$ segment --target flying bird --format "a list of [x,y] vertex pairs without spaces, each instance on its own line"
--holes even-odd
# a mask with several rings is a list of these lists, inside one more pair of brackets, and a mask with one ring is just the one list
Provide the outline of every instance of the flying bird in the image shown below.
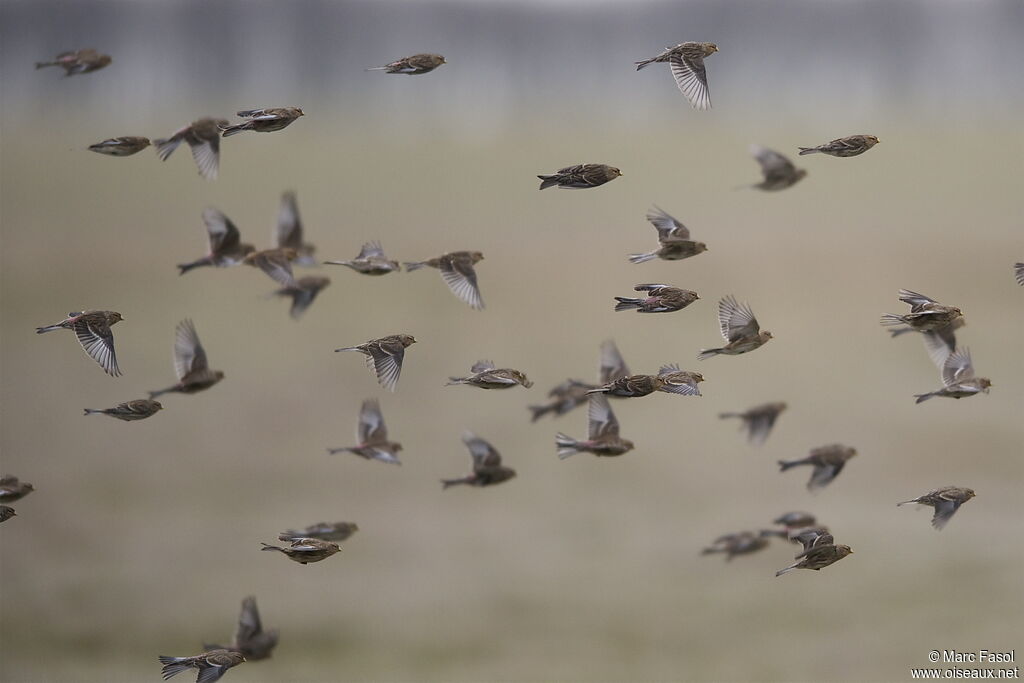
[[924,295],[902,288],[899,292],[900,301],[909,304],[912,312],[904,315],[894,314],[885,314],[881,316],[880,324],[889,326],[900,325],[905,325],[918,332],[937,332],[951,327],[957,320],[962,318],[962,312],[960,308],[944,305]]
[[203,210],[202,218],[204,222],[208,240],[209,248],[207,255],[193,262],[178,265],[181,276],[193,269],[204,266],[227,267],[242,263],[246,257],[256,251],[252,245],[240,242],[240,232],[234,223],[222,212],[212,207]]
[[992,383],[990,379],[976,377],[969,349],[963,348],[955,351],[946,358],[940,368],[942,381],[944,385],[941,389],[915,396],[915,403],[920,403],[934,397],[947,397],[957,399],[972,396],[979,393],[988,393]]
[[89,150],[109,156],[122,157],[133,155],[151,145],[150,141],[147,137],[131,136],[124,136],[107,139],[89,146]]
[[243,599],[237,626],[233,641],[229,646],[211,645],[204,645],[205,650],[221,649],[241,653],[247,661],[255,661],[270,658],[279,640],[279,633],[277,629],[271,629],[264,631],[262,625],[255,597],[249,596]]
[[665,382],[657,391],[690,396],[702,396],[697,384],[704,381],[703,375],[696,372],[681,370],[678,364],[663,365],[659,370],[659,377]]
[[390,74],[421,75],[432,71],[441,65],[447,63],[445,59],[442,55],[434,54],[418,54],[402,58],[387,64],[383,66],[367,68],[366,71],[376,71],[380,70]]
[[819,153],[837,157],[853,157],[864,153],[880,142],[876,136],[868,135],[854,135],[836,139],[824,144],[814,147],[799,147],[799,155],[805,155]]
[[294,249],[286,248],[274,248],[250,253],[245,256],[243,263],[260,269],[273,280],[284,287],[291,287],[296,284],[291,266],[291,262],[297,257],[297,253]]
[[529,380],[525,374],[518,370],[507,368],[498,368],[490,361],[482,360],[476,362],[470,369],[472,375],[467,377],[450,377],[447,385],[454,385],[463,384],[485,389],[505,389],[520,385],[527,389],[533,386],[533,382]]
[[898,503],[897,506],[914,503],[934,507],[934,514],[932,520],[932,526],[937,530],[941,530],[956,512],[962,504],[968,501],[976,495],[972,489],[952,486],[948,486],[933,490],[916,498]]
[[341,551],[340,547],[335,543],[312,538],[300,538],[292,540],[288,547],[281,547],[263,543],[262,551],[277,551],[283,553],[291,560],[303,565],[324,560]]
[[216,180],[219,173],[220,143],[220,126],[229,124],[226,120],[206,117],[196,120],[175,132],[168,138],[154,140],[153,144],[161,161],[166,161],[183,141],[188,144],[200,174],[206,180]]
[[325,288],[331,284],[331,280],[323,276],[305,276],[294,281],[294,283],[277,290],[275,295],[290,297],[292,301],[290,309],[290,316],[294,319],[298,319],[307,310],[321,290]]
[[737,418],[741,419],[741,429],[747,431],[749,441],[756,445],[762,445],[770,434],[779,415],[787,409],[787,404],[783,402],[772,402],[753,407],[744,412],[727,412],[718,414],[720,419]]
[[0,479],[0,502],[5,504],[14,502],[19,500],[35,490],[33,484],[26,482],[21,482],[18,477],[11,475],[3,475]]
[[828,544],[815,547],[809,551],[796,563],[776,572],[776,577],[796,569],[808,569],[817,571],[834,563],[853,553],[852,549],[846,545],[839,545]]
[[84,409],[84,415],[99,414],[104,414],[125,421],[136,421],[148,418],[154,415],[163,408],[162,404],[156,401],[148,399],[140,399],[121,403],[112,408],[106,409]]
[[806,170],[797,168],[787,157],[776,151],[757,145],[751,145],[750,152],[760,166],[764,181],[750,186],[756,189],[767,191],[778,191],[789,188],[808,175]]
[[676,85],[694,109],[705,110],[711,106],[704,59],[718,51],[718,47],[713,43],[685,42],[672,47],[667,48],[657,56],[635,63],[637,72],[650,64],[668,62]]
[[150,392],[151,399],[167,393],[193,394],[210,388],[225,377],[224,372],[217,370],[210,370],[206,353],[199,339],[193,323],[190,319],[185,319],[176,325],[174,348],[174,369],[178,380],[176,384],[164,389]]
[[299,212],[295,193],[290,191],[282,194],[277,221],[273,236],[276,247],[293,249],[296,253],[295,264],[302,266],[313,266],[317,263],[313,256],[315,246],[303,241],[303,228]]
[[427,266],[439,269],[443,279],[454,295],[477,311],[484,308],[478,285],[474,265],[484,258],[483,254],[478,251],[457,251],[444,254],[438,257],[420,262],[409,262],[405,264],[407,271],[413,271]]
[[367,366],[375,373],[381,386],[390,391],[395,391],[402,367],[405,349],[417,341],[413,336],[405,334],[396,334],[372,340],[356,346],[335,349],[335,352],[350,351],[357,351],[366,355]]
[[569,166],[560,169],[553,174],[538,175],[537,177],[542,181],[539,188],[541,190],[554,186],[564,189],[586,189],[596,187],[611,181],[623,175],[621,171],[617,168],[603,164],[593,164],[588,163]]
[[161,672],[163,679],[167,680],[180,673],[192,669],[198,669],[196,683],[216,683],[229,669],[246,661],[245,657],[241,653],[223,649],[217,649],[195,656],[180,657],[164,656],[159,656],[159,660],[163,667]]
[[246,131],[262,132],[263,133],[279,131],[285,128],[298,118],[305,115],[301,108],[289,107],[282,108],[272,108],[237,111],[237,116],[250,119],[240,124],[219,126],[224,138]]
[[117,377],[121,375],[116,356],[111,327],[124,319],[119,312],[91,310],[70,313],[67,318],[55,324],[37,328],[36,333],[40,334],[60,329],[68,329],[74,331],[78,340],[87,354],[97,362],[109,376]]
[[782,472],[797,466],[808,465],[813,467],[812,475],[807,485],[808,489],[812,491],[818,490],[826,486],[840,474],[849,459],[857,455],[857,451],[853,448],[839,444],[831,444],[812,449],[807,457],[799,460],[789,461],[778,461]]
[[470,451],[473,465],[473,473],[462,478],[442,480],[443,489],[462,484],[478,487],[483,487],[498,484],[509,480],[516,476],[515,470],[502,465],[502,459],[500,454],[490,443],[467,430],[462,437],[463,442]]
[[740,555],[750,554],[761,550],[769,545],[769,539],[749,531],[723,535],[716,539],[711,546],[702,549],[702,555],[718,553],[724,553],[727,561],[731,561],[735,556]]
[[109,55],[101,54],[94,49],[87,48],[76,51],[70,51],[59,54],[51,61],[37,62],[34,68],[39,69],[51,66],[59,66],[65,70],[65,77],[93,72],[109,65],[113,61]]
[[375,276],[383,275],[395,271],[400,271],[401,267],[398,262],[387,258],[379,242],[373,241],[363,245],[359,254],[355,259],[339,261],[327,261],[323,263],[327,264],[347,266],[359,273]]
[[675,312],[681,310],[700,298],[695,291],[677,288],[666,284],[640,284],[635,286],[633,290],[647,292],[646,296],[642,298],[614,297],[618,303],[614,307],[615,311],[635,310],[640,313],[658,313]]
[[631,263],[642,263],[657,258],[665,260],[682,260],[707,251],[705,243],[691,240],[689,229],[678,220],[658,207],[654,206],[646,213],[646,218],[658,231],[659,248],[647,253],[634,254],[628,255]]
[[546,415],[552,413],[556,416],[564,415],[590,399],[587,392],[598,387],[594,385],[575,379],[568,379],[549,391],[548,396],[549,400],[547,404],[541,405],[531,405],[527,407],[531,412],[531,423]]
[[601,394],[591,396],[588,411],[588,440],[577,440],[560,432],[556,435],[556,444],[559,458],[563,460],[577,453],[588,452],[600,457],[619,456],[633,449],[634,443],[619,436],[619,424],[605,396]]
[[816,520],[815,516],[806,512],[797,511],[784,514],[773,520],[773,524],[782,525],[782,529],[761,530],[759,535],[769,537],[774,536],[795,542],[800,542],[790,537],[790,533],[796,530],[804,529],[812,526],[816,524]]
[[[374,399],[368,399],[363,402],[358,420],[356,433],[357,445],[352,447],[329,448],[328,453],[332,455],[343,452],[349,452],[369,460],[374,460],[397,465],[402,465],[396,453],[402,450],[402,444],[388,440],[387,430],[378,401]],[[327,540],[340,540],[342,539],[325,538],[321,533],[310,536]]]
[[288,530],[279,534],[278,539],[282,541],[291,541],[297,538],[315,538],[328,541],[339,542],[346,540],[359,530],[358,524],[348,522],[339,522],[331,523],[321,522],[308,526],[302,530]]
[[722,336],[729,343],[724,347],[701,350],[698,359],[703,360],[719,354],[730,355],[737,355],[746,353],[756,349],[763,345],[773,338],[771,333],[767,331],[761,331],[759,324],[750,307],[745,303],[739,304],[733,296],[729,295],[720,301],[718,315]]
[[15,509],[10,507],[6,505],[0,505],[0,523],[4,522],[17,515]]

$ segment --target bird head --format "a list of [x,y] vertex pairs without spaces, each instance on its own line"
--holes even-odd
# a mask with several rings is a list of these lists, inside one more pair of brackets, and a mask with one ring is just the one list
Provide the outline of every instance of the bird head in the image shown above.
[[411,335],[402,334],[398,335],[400,341],[404,347],[407,347],[414,343],[418,341]]

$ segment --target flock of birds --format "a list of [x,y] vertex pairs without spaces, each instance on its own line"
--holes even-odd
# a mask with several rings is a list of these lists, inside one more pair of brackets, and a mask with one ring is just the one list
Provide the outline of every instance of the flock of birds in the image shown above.
[[[620,436],[620,426],[608,400],[643,397],[658,392],[699,397],[702,374],[666,364],[655,374],[631,374],[614,341],[601,345],[598,382],[568,379],[550,390],[546,404],[528,406],[534,422],[547,415],[561,416],[584,404],[588,405],[588,432],[583,440],[558,432],[555,443],[560,459],[581,453],[617,457],[635,448],[633,442]],[[210,242],[207,255],[178,267],[182,275],[201,267],[226,267],[243,264],[259,268],[281,286],[275,293],[291,299],[291,317],[299,317],[330,282],[325,276],[294,277],[292,265],[315,265],[314,246],[305,242],[294,192],[282,196],[274,247],[262,251],[242,241],[238,228],[219,209],[207,208],[202,215]],[[990,379],[976,377],[969,349],[957,346],[956,331],[964,325],[963,311],[915,292],[901,289],[898,299],[911,307],[908,313],[881,316],[893,336],[920,333],[928,354],[940,370],[942,388],[915,396],[918,403],[934,397],[964,398],[989,391]],[[232,124],[223,119],[201,118],[163,139],[129,136],[107,139],[88,148],[115,157],[131,156],[152,144],[163,161],[183,142],[188,143],[201,177],[213,181],[219,172],[220,139],[246,131],[271,132],[282,130],[305,114],[299,107],[240,110],[241,123]],[[797,569],[821,570],[852,553],[808,512],[789,512],[774,520],[775,529],[724,534],[702,552],[725,554],[727,559],[762,550],[774,536],[802,546],[793,563],[777,572],[778,576]],[[197,683],[212,683],[237,664],[269,657],[278,640],[278,631],[263,629],[254,597],[244,599],[235,637],[228,645],[205,645],[202,654],[184,657],[159,656],[165,680],[186,670],[198,670]],[[176,384],[107,409],[85,409],[85,415],[101,414],[127,421],[150,418],[164,407],[155,398],[168,393],[190,394],[209,389],[224,378],[224,372],[211,369],[193,322],[186,319],[177,324],[174,342]],[[653,63],[668,63],[677,86],[695,110],[711,107],[704,60],[719,50],[713,43],[685,42],[636,64],[637,71]],[[91,310],[72,313],[58,323],[37,328],[38,334],[63,329],[73,331],[85,351],[111,376],[120,376],[111,328],[124,318],[115,311]],[[264,543],[262,550],[278,552],[301,564],[322,561],[341,551],[339,544],[359,529],[353,522],[320,523],[278,535],[285,547]],[[762,330],[751,308],[730,295],[719,301],[718,316],[724,346],[702,350],[697,358],[751,353],[772,339],[771,332]],[[484,308],[475,267],[484,257],[479,251],[455,251],[404,266],[410,271],[425,267],[436,268],[454,295],[475,310]],[[390,440],[379,403],[372,398],[361,405],[355,445],[327,450],[398,465],[401,444]],[[658,233],[658,248],[628,256],[631,262],[687,259],[707,250],[680,221],[656,206],[646,216]],[[410,334],[396,334],[335,350],[361,352],[383,388],[393,392],[398,385],[406,351],[417,340]],[[503,483],[517,476],[491,444],[468,430],[462,437],[473,461],[470,475],[441,481],[444,488],[460,485],[483,487]],[[644,313],[676,313],[700,298],[696,292],[664,284],[636,284],[640,297],[615,297],[614,310]],[[812,449],[805,459],[778,462],[782,471],[801,466],[813,468],[807,487],[816,491],[834,480],[857,451],[848,445],[832,444]],[[568,166],[539,176],[541,188],[593,189],[623,175],[617,167],[592,163]],[[750,151],[761,166],[763,181],[751,187],[766,191],[781,191],[800,181],[808,173],[778,152],[755,145]],[[522,371],[479,360],[465,377],[451,377],[449,383],[485,389],[530,388],[533,384]],[[961,505],[976,495],[969,488],[947,486],[898,504],[915,503],[934,507],[933,526],[941,530]],[[719,417],[740,419],[751,443],[761,445],[787,404],[774,402]],[[379,242],[368,242],[352,260],[324,261],[376,277],[401,270],[401,264],[387,257]],[[61,66],[68,76],[89,73],[110,65],[111,57],[87,49],[62,54],[35,67]],[[819,153],[842,158],[863,154],[880,142],[873,135],[852,135],[798,150],[800,155]],[[423,75],[447,63],[441,54],[417,54],[372,69],[392,74]],[[9,505],[34,491],[33,485],[6,474],[0,481],[0,522],[16,515]],[[1017,283],[1024,286],[1024,262],[1014,265]]]

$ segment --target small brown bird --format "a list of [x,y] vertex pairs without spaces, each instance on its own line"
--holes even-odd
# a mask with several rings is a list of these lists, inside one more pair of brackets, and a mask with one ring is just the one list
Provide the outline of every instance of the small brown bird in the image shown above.
[[776,577],[796,569],[808,569],[817,571],[836,562],[853,553],[852,549],[846,545],[836,545],[829,544],[816,547],[809,551],[796,563],[776,572]]
[[583,441],[574,439],[560,432],[556,436],[556,444],[559,458],[563,460],[577,453],[588,452],[600,457],[619,456],[635,448],[633,442],[619,437],[619,424],[605,396],[601,394],[591,396],[588,411],[588,439]]
[[976,377],[969,349],[965,347],[955,351],[946,358],[941,367],[941,377],[945,387],[935,391],[914,396],[917,404],[934,397],[947,397],[957,399],[968,397],[981,393],[988,393],[992,383],[988,378],[980,378]]
[[647,213],[646,218],[657,229],[660,248],[647,253],[628,255],[631,263],[642,263],[657,258],[665,260],[681,260],[707,251],[706,245],[702,242],[695,242],[690,239],[690,232],[688,228],[675,218],[655,205]]
[[439,269],[442,277],[453,294],[476,310],[481,310],[485,307],[478,286],[474,265],[484,258],[483,254],[478,251],[457,251],[444,254],[438,257],[421,262],[405,262],[406,270],[413,271],[427,266]]
[[71,312],[67,318],[56,324],[37,328],[36,333],[40,334],[59,329],[73,330],[83,348],[104,370],[107,374],[117,378],[121,374],[116,357],[111,327],[124,319],[119,312],[109,311],[89,310],[91,311]]
[[672,47],[667,48],[657,56],[635,63],[637,71],[654,62],[668,62],[678,88],[688,100],[694,109],[706,110],[711,107],[704,59],[719,50],[715,43],[685,42]]
[[290,263],[297,257],[297,253],[294,249],[286,248],[274,248],[250,253],[243,258],[243,263],[258,268],[279,284],[285,287],[291,287],[295,285],[295,280]]
[[133,155],[151,145],[150,141],[147,137],[129,136],[125,136],[107,139],[89,146],[89,150],[109,156],[122,157]]
[[598,387],[594,385],[575,379],[568,379],[552,389],[548,394],[550,401],[544,405],[532,405],[527,407],[531,412],[531,422],[535,422],[545,415],[552,413],[556,416],[564,415],[580,405],[588,402],[589,398],[587,392]]
[[564,189],[584,189],[596,187],[611,181],[623,175],[621,171],[617,168],[603,164],[587,164],[574,165],[562,168],[552,174],[540,175],[536,176],[543,181],[538,188],[541,190],[554,186]]
[[911,306],[911,312],[905,315],[891,314],[885,314],[881,316],[881,324],[886,326],[905,325],[918,332],[937,331],[949,328],[957,320],[962,318],[962,310],[956,307],[943,305],[924,295],[909,290],[901,289],[899,293],[899,300]]
[[813,466],[813,473],[807,485],[808,490],[814,491],[823,488],[838,476],[849,459],[857,455],[857,451],[853,448],[838,444],[832,444],[812,449],[807,457],[799,460],[789,461],[778,461],[782,472],[794,467],[805,465]]
[[383,66],[366,68],[366,71],[372,71],[381,70],[391,74],[418,75],[428,73],[432,71],[441,65],[447,63],[445,59],[442,55],[434,54],[418,54],[399,59]]
[[613,396],[628,398],[633,397],[643,397],[660,390],[668,383],[664,376],[641,375],[631,375],[617,379],[602,386],[588,391],[587,394],[607,394]]
[[35,490],[33,485],[27,482],[21,482],[18,477],[11,475],[3,475],[0,479],[0,503],[12,503],[19,500]]
[[681,370],[678,364],[663,365],[659,370],[659,377],[665,382],[657,391],[690,396],[702,396],[697,383],[703,382],[704,378],[700,373]]
[[479,360],[471,368],[472,375],[468,377],[450,377],[447,385],[456,385],[463,384],[485,389],[505,389],[520,385],[527,389],[533,386],[533,382],[529,380],[525,374],[515,369],[504,368],[498,369],[491,361]]
[[1024,286],[1024,263],[1019,262],[1014,264],[1015,279],[1018,285]]
[[167,393],[177,393],[192,394],[208,389],[223,379],[225,375],[222,371],[209,369],[207,355],[199,339],[193,323],[189,318],[178,323],[175,330],[174,357],[174,367],[178,382],[174,385],[165,389],[150,392],[151,399]]
[[163,665],[162,676],[165,681],[184,671],[191,669],[198,669],[197,683],[213,683],[217,681],[231,668],[246,661],[242,653],[223,649],[208,651],[196,656],[183,657],[159,656],[159,660]]
[[295,281],[292,285],[281,288],[274,293],[279,296],[286,296],[291,298],[290,316],[294,319],[298,319],[312,303],[320,291],[330,285],[331,279],[321,276],[305,276]]
[[201,176],[207,180],[216,180],[219,173],[220,141],[221,125],[228,125],[227,120],[204,117],[196,120],[175,132],[169,138],[153,140],[153,144],[161,161],[166,161],[180,144],[184,141],[189,145],[194,160]]
[[839,138],[818,146],[809,148],[799,147],[799,155],[804,155],[816,153],[821,153],[837,157],[851,157],[859,155],[867,151],[880,142],[877,137],[870,135],[855,135]]
[[698,359],[703,360],[719,354],[730,355],[736,355],[743,354],[756,349],[763,345],[773,338],[770,332],[760,330],[759,324],[752,311],[747,303],[739,304],[733,296],[729,295],[720,301],[718,314],[722,336],[729,343],[724,347],[701,350]]
[[104,414],[125,421],[135,421],[145,419],[154,415],[164,407],[159,402],[147,399],[140,399],[121,403],[112,408],[106,409],[84,409],[84,415],[99,414]]
[[930,506],[934,508],[934,514],[932,520],[932,526],[937,530],[941,530],[956,512],[962,504],[968,501],[976,495],[972,489],[952,486],[948,486],[933,490],[914,499],[898,503],[897,506],[914,503]]
[[345,265],[362,274],[377,276],[387,274],[394,271],[400,271],[401,267],[397,261],[389,260],[386,256],[379,242],[373,241],[363,245],[356,259],[340,261],[326,261],[325,264],[338,265]]
[[774,402],[756,406],[744,412],[728,412],[719,414],[719,419],[736,418],[741,419],[741,430],[747,430],[748,440],[755,445],[762,445],[770,434],[777,419],[781,413],[787,409],[787,404],[783,402]]
[[257,250],[250,244],[240,242],[240,232],[233,222],[224,214],[215,208],[209,207],[203,210],[202,218],[204,222],[208,240],[209,250],[207,255],[190,263],[177,265],[182,275],[195,268],[204,266],[227,267],[242,263],[246,257]]
[[758,145],[751,145],[750,153],[760,165],[762,174],[764,178],[762,182],[755,184],[749,187],[766,191],[779,191],[793,186],[807,175],[807,171],[803,169],[797,169],[793,163],[786,157],[778,152]]
[[65,70],[65,76],[89,73],[104,68],[113,61],[109,55],[101,54],[94,49],[88,48],[75,51],[64,52],[56,56],[53,61],[36,63],[34,68],[39,69],[51,66],[59,66]]
[[316,246],[303,242],[303,228],[297,204],[296,194],[290,191],[282,194],[277,221],[272,239],[277,247],[293,249],[296,253],[295,264],[302,266],[313,266],[317,263],[313,256]]
[[16,515],[16,511],[12,508],[6,505],[0,505],[0,523],[6,521]]
[[614,311],[636,310],[641,313],[660,313],[673,312],[681,310],[700,298],[696,292],[678,288],[664,284],[639,284],[634,287],[634,291],[647,291],[647,296],[643,298],[614,297],[618,303],[614,307]]
[[335,352],[350,351],[357,351],[366,355],[367,366],[376,373],[379,383],[388,391],[395,391],[402,368],[404,357],[405,349],[417,341],[412,335],[402,334],[396,334],[369,341],[357,346],[335,349]]
[[[402,450],[402,444],[388,440],[387,430],[377,399],[368,399],[363,402],[360,412],[356,435],[358,445],[353,447],[328,448],[328,453],[332,455],[342,452],[349,452],[369,460],[374,460],[397,465],[402,465],[396,453]],[[323,537],[318,534],[314,537]]]
[[302,108],[288,107],[282,108],[272,108],[238,111],[237,116],[250,119],[242,123],[233,125],[224,125],[220,127],[223,137],[228,137],[246,131],[251,131],[267,133],[284,129],[299,117],[304,116]]
[[515,470],[502,466],[502,459],[500,454],[490,443],[467,430],[462,437],[463,443],[470,449],[473,465],[473,473],[463,478],[442,480],[443,490],[456,485],[463,484],[478,487],[483,487],[502,483],[517,476]]
[[773,523],[785,527],[781,529],[760,530],[760,536],[770,537],[774,536],[795,542],[800,542],[795,538],[791,538],[790,534],[795,530],[805,529],[816,524],[816,518],[812,514],[804,512],[788,512],[773,520]]
[[749,531],[723,535],[716,539],[711,546],[702,549],[702,555],[718,553],[726,553],[726,561],[731,561],[734,556],[754,553],[768,546],[769,539]]
[[231,645],[225,646],[204,644],[204,651],[222,649],[240,653],[244,656],[245,661],[255,661],[270,658],[279,638],[278,629],[271,629],[264,631],[262,625],[255,597],[250,596],[243,599],[235,635]]
[[358,524],[348,522],[339,522],[331,523],[321,522],[308,526],[302,530],[288,530],[279,534],[278,539],[282,541],[291,541],[297,538],[315,538],[327,541],[340,542],[346,540],[359,530]]
[[340,551],[340,547],[336,543],[313,538],[298,538],[292,540],[289,546],[285,548],[264,543],[262,551],[277,551],[286,555],[289,559],[303,565],[324,560]]

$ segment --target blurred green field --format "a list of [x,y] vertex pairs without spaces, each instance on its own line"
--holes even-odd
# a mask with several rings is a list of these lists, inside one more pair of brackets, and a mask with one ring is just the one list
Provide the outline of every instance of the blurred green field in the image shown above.
[[[656,121],[639,131],[614,121],[565,127],[519,120],[488,135],[455,136],[443,127],[380,132],[369,118],[316,111],[280,134],[238,136],[224,142],[220,181],[202,183],[185,149],[161,165],[150,150],[123,160],[81,151],[98,137],[96,122],[72,117],[32,134],[5,131],[0,174],[2,237],[0,364],[2,467],[37,487],[0,530],[0,679],[7,681],[156,681],[159,654],[196,654],[202,641],[229,638],[242,596],[256,594],[265,624],[283,632],[274,657],[228,673],[230,681],[482,681],[600,680],[905,681],[931,650],[1019,649],[1022,620],[1021,517],[1024,291],[1013,282],[1011,265],[1024,259],[1020,202],[1021,148],[1016,121],[969,127],[900,116],[815,129],[717,123],[679,108],[687,128]],[[474,312],[453,297],[433,270],[370,279],[331,265],[318,270],[334,280],[300,322],[292,322],[267,277],[252,269],[200,270],[179,278],[174,265],[205,253],[201,210],[214,204],[239,224],[244,240],[267,246],[280,192],[295,189],[308,236],[324,259],[352,258],[365,240],[380,239],[391,258],[415,261],[462,248],[485,252],[478,270],[486,311]],[[554,433],[585,434],[585,411],[530,425],[526,408],[565,377],[594,378],[600,341],[614,338],[635,373],[672,361],[704,373],[703,399],[660,395],[614,403],[624,433],[638,448],[620,459],[555,458]],[[882,312],[898,312],[901,286],[962,307],[969,323],[960,336],[993,386],[990,396],[914,405],[912,396],[941,384],[918,339],[890,339],[876,321]],[[773,576],[795,553],[782,543],[727,564],[699,550],[721,533],[759,527],[791,508],[812,510],[856,554],[825,571]],[[172,330],[190,316],[223,383],[196,396],[166,396],[164,412],[140,424],[80,416],[83,407],[107,407],[172,383]],[[745,147],[754,141],[788,152],[848,132],[877,133],[883,144],[855,160],[804,156],[809,178],[774,196],[733,187],[758,178]],[[33,329],[81,308],[118,309],[126,319],[114,329],[123,378],[106,378],[67,332],[38,337]],[[258,550],[281,530],[320,521],[355,520],[361,528],[336,559],[303,567]],[[749,303],[775,340],[749,356],[695,361],[699,349],[719,343],[714,302],[730,293]],[[325,447],[351,444],[359,403],[379,396],[392,436],[405,444],[402,469],[326,453]],[[652,202],[681,218],[710,250],[693,260],[632,265],[624,257],[656,243],[643,214]],[[332,350],[398,331],[416,335],[396,395],[383,393],[357,356]],[[464,428],[490,439],[520,476],[494,489],[441,491],[438,479],[468,472]],[[612,299],[642,282],[665,282],[697,290],[703,299],[676,315],[613,314]],[[831,486],[809,495],[805,469],[779,475],[775,462],[837,440],[860,452]],[[585,160],[622,167],[624,178],[589,192],[537,191],[535,175]],[[528,372],[536,387],[488,393],[442,384],[481,357]],[[895,508],[895,503],[944,484],[971,486],[978,492],[940,535],[929,527],[930,509]],[[753,449],[720,413],[773,400],[790,404],[764,448]]]

